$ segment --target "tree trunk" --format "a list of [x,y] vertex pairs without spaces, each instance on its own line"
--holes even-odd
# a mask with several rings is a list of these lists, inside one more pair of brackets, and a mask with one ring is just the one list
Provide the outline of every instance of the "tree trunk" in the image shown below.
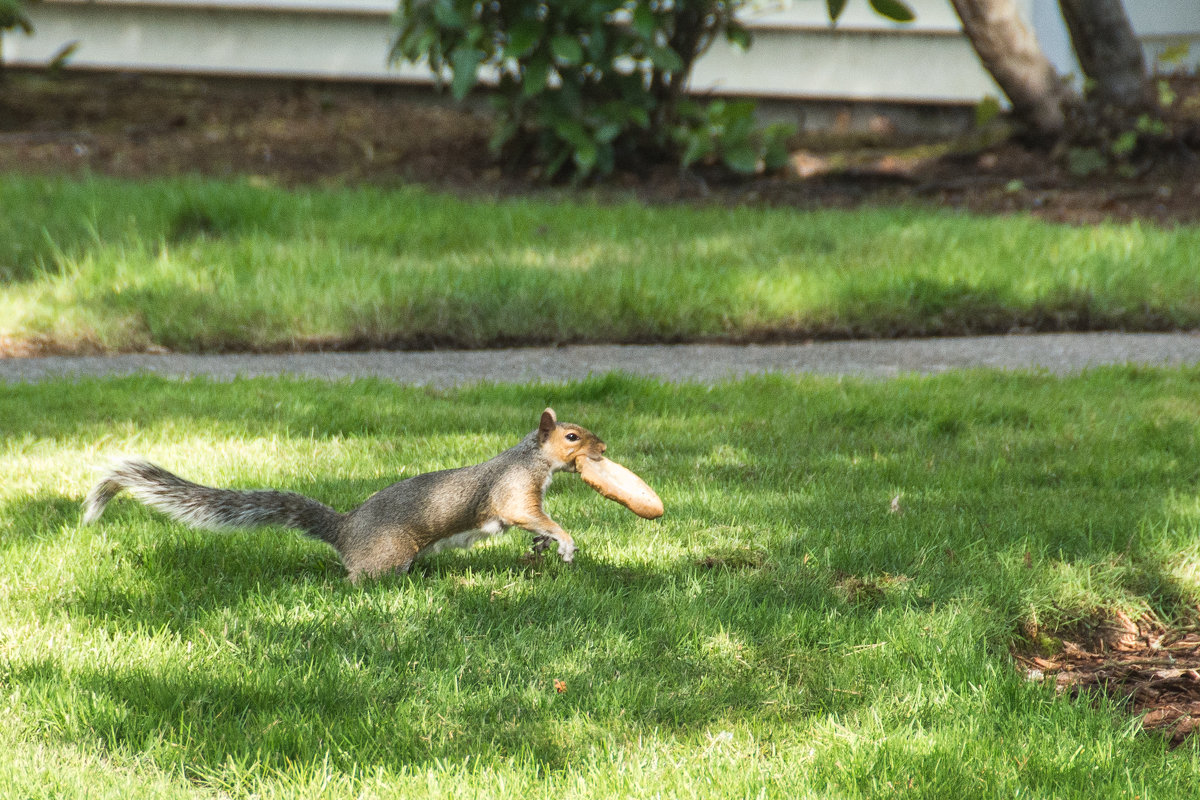
[[1028,126],[1030,133],[1042,140],[1056,139],[1065,132],[1069,110],[1077,101],[1076,96],[1060,77],[1044,54],[1033,32],[1020,17],[1014,0],[951,0],[966,34],[984,65],[1010,100],[1015,116]]
[[1070,35],[1073,47],[1083,72],[1094,83],[1093,96],[1102,104],[1126,110],[1138,109],[1147,103],[1146,67],[1142,48],[1133,31],[1121,0],[1059,0],[1059,4]]

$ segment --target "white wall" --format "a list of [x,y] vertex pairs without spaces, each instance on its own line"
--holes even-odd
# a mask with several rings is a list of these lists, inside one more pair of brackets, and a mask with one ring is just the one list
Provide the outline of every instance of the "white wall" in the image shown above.
[[[384,81],[429,81],[428,71],[416,65],[387,65],[395,0],[44,0],[31,11],[37,30],[32,38],[13,33],[5,37],[5,55],[12,65],[46,64],[65,44],[81,43],[69,63],[78,68]],[[748,53],[719,42],[696,66],[693,82],[695,91],[826,100],[846,99],[961,104],[1000,94],[965,40],[948,0],[911,0],[918,22],[903,27],[872,14],[866,0],[851,0],[836,29],[827,23],[825,0],[793,0],[789,6],[746,14],[757,40]],[[1200,59],[1200,0],[1128,0],[1134,25],[1152,50],[1165,47],[1181,32],[1197,42],[1192,56]],[[1021,0],[1049,53],[1066,73],[1075,70],[1055,0]]]
[[743,14],[756,39],[747,53],[720,42],[696,65],[692,83],[696,90],[785,97],[950,103],[974,103],[986,94],[999,94],[998,88],[980,66],[947,0],[910,0],[918,19],[910,25],[895,24],[874,13],[865,0],[850,0],[836,27],[829,24],[825,0],[794,0],[785,8]]
[[[1200,0],[1124,0],[1131,24],[1142,42],[1147,55],[1148,65],[1153,68],[1156,56],[1169,46],[1181,42],[1187,42],[1192,45],[1182,65],[1193,68],[1200,67]],[[1056,0],[1026,0],[1030,5],[1029,13],[1043,49],[1056,68],[1063,74],[1078,77],[1080,69],[1071,47],[1069,37]]]

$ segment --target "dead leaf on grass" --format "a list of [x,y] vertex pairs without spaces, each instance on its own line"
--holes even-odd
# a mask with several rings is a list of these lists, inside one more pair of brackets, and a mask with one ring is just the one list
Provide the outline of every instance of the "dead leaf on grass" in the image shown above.
[[854,604],[862,603],[877,604],[883,601],[888,591],[901,587],[911,582],[911,578],[903,574],[895,575],[884,573],[877,576],[842,575],[835,580],[834,585],[835,593],[841,596],[846,602]]
[[736,547],[712,552],[696,560],[696,565],[706,569],[715,570],[742,570],[757,569],[763,567],[766,562],[766,555],[761,551],[747,547]]
[[1193,629],[1168,629],[1150,619],[1135,620],[1119,612],[1110,616],[1080,624],[1053,637],[1063,645],[1057,652],[1049,652],[1031,640],[1026,640],[1026,647],[1013,650],[1014,659],[1030,681],[1052,681],[1057,692],[1073,698],[1094,699],[1105,697],[1119,701],[1134,715],[1140,716],[1143,729],[1160,733],[1168,738],[1173,746],[1181,743],[1200,726],[1200,633]]

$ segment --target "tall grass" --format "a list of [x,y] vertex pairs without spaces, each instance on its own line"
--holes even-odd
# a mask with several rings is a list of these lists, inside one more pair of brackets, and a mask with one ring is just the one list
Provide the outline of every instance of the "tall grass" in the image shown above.
[[2,176],[0,180],[0,336],[62,350],[134,350],[158,346],[177,350],[286,349],[325,346],[463,346],[596,341],[628,342],[856,335],[871,336],[1088,328],[1157,329],[1200,325],[1200,283],[1195,279],[1200,232],[1194,227],[1165,230],[1130,223],[1068,229],[1024,217],[984,218],[914,209],[808,212],[779,209],[656,207],[581,199],[459,199],[415,189],[319,188],[286,191],[245,181],[162,180],[139,184],[114,180]]
[[[0,796],[292,797],[1195,797],[1200,790],[1200,752],[1194,742],[1172,751],[1110,703],[1073,702],[1017,674],[1007,649],[1030,622],[1049,628],[1115,609],[1189,621],[1200,598],[1200,371],[1106,369],[1067,379],[976,372],[882,382],[765,378],[707,388],[611,377],[567,385],[487,386],[444,393],[382,384],[242,380],[227,384],[143,378],[9,386],[0,397],[0,664]],[[470,551],[441,554],[409,574],[352,587],[327,546],[276,530],[217,534],[187,530],[127,499],[117,500],[95,527],[80,527],[78,505],[99,465],[118,452],[143,454],[190,478],[217,485],[287,487],[346,509],[399,477],[487,458],[532,428],[544,404],[605,437],[611,455],[643,475],[662,494],[668,513],[658,522],[641,521],[566,474],[556,479],[546,506],[580,544],[576,565],[522,561],[528,536],[513,533]]]

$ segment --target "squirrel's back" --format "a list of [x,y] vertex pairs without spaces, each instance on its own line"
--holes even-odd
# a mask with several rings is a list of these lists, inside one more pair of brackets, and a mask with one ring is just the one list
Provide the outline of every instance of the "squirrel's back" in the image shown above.
[[532,434],[513,447],[482,463],[416,475],[383,488],[346,516],[344,534],[349,537],[401,519],[422,548],[440,536],[480,527],[493,518],[505,494],[527,494],[529,504],[540,506],[542,492],[551,475],[551,467],[540,455],[536,440]]

